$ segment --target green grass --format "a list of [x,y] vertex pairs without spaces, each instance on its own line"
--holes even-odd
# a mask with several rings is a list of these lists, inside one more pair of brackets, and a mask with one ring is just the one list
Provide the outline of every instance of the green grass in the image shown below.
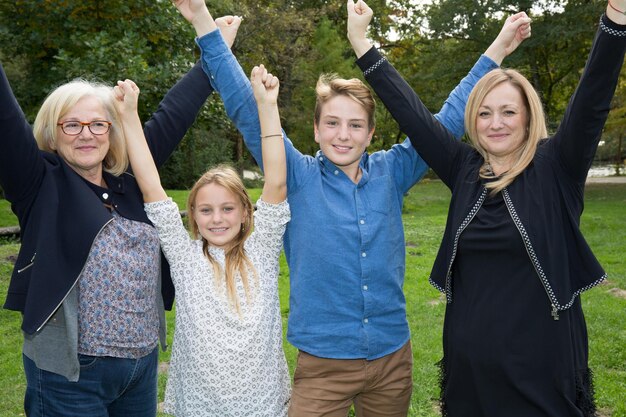
[[[0,313],[0,395],[2,399],[0,403],[0,417],[24,416],[22,404],[25,390],[25,380],[21,354],[22,338],[20,330],[21,317],[19,313],[2,309]],[[7,292],[10,275],[13,268],[11,258],[17,254],[19,248],[19,244],[0,245],[0,289],[3,299]]]
[[[603,417],[626,417],[626,411],[626,347],[626,298],[620,297],[618,292],[626,290],[626,241],[623,236],[626,228],[626,184],[593,184],[587,186],[585,211],[582,218],[581,227],[594,252],[606,270],[609,278],[607,283],[585,293],[583,301],[589,333],[591,365],[595,372],[595,386],[598,406]],[[412,189],[405,201],[404,217],[407,246],[407,270],[405,284],[408,319],[411,327],[414,362],[414,387],[410,413],[411,417],[434,417],[439,415],[436,410],[438,391],[436,362],[441,358],[441,333],[445,305],[440,294],[428,284],[427,280],[443,231],[450,194],[439,181],[424,181]],[[0,314],[0,387],[3,399],[0,403],[0,416],[22,416],[22,398],[24,390],[24,380],[21,361],[21,335],[19,329],[20,317],[18,313],[2,310]],[[12,266],[6,257],[17,252],[18,245],[0,245],[0,292],[5,293]],[[283,256],[279,284],[284,327],[287,319],[289,285],[287,267]],[[296,350],[285,341],[285,352],[292,372],[295,361]],[[184,210],[186,191],[174,191],[168,193]],[[174,312],[169,312],[168,317],[169,339],[171,344],[174,324]],[[159,395],[162,400],[167,375],[161,374]],[[254,201],[261,194],[258,188],[249,191]],[[161,361],[165,363],[169,360],[169,352],[161,352]]]
[[0,227],[6,227],[17,226],[18,222],[16,217],[11,210],[10,203],[6,200],[0,198]]

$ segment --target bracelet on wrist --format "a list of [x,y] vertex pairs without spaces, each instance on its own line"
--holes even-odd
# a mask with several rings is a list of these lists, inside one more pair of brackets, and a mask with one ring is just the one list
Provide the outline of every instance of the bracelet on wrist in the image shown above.
[[283,135],[282,133],[280,134],[275,134],[265,135],[261,135],[261,139],[264,139],[274,137],[281,137],[282,139]]

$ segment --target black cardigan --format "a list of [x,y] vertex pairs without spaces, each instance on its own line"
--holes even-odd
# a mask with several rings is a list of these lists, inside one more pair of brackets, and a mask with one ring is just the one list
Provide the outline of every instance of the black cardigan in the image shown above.
[[[96,235],[113,217],[86,182],[57,155],[39,150],[30,127],[13,94],[1,64],[0,66],[0,183],[18,218],[21,230],[21,247],[12,275],[4,308],[23,312],[22,329],[30,335],[41,328],[60,305],[76,282],[83,268]],[[157,166],[162,165],[172,153],[194,121],[198,112],[212,91],[210,84],[199,62],[170,89],[149,121],[145,124],[144,131]],[[150,223],[144,211],[142,194],[133,176],[128,172],[119,177],[103,172],[104,178],[113,193],[117,212],[128,219]],[[162,255],[161,268],[162,292],[165,308],[172,309],[174,290],[166,260]]]
[[[580,232],[579,225],[584,203],[584,184],[599,141],[623,62],[626,45],[626,26],[618,25],[603,16],[585,69],[577,89],[570,101],[564,119],[555,135],[542,141],[531,164],[502,192],[505,202],[515,224],[519,231],[538,276],[545,288],[554,315],[570,307],[578,294],[596,285],[606,278],[605,273]],[[472,146],[459,142],[435,119],[406,82],[376,49],[373,48],[357,61],[367,79],[418,152],[450,189],[452,193],[444,236],[431,273],[430,282],[447,296],[447,301],[452,302],[452,265],[455,258],[459,236],[481,206],[487,192],[478,174],[484,159]]]

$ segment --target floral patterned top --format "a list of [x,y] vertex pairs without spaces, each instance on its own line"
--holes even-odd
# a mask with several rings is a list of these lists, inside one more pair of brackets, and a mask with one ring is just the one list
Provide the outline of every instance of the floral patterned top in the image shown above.
[[[163,411],[178,416],[232,416],[277,417],[286,416],[290,397],[290,379],[282,344],[282,327],[278,291],[279,258],[284,230],[291,216],[287,201],[274,205],[258,200],[255,215],[255,229],[245,243],[245,250],[257,272],[258,280],[249,272],[251,296],[247,301],[241,280],[237,279],[236,285],[241,307],[239,314],[230,306],[223,281],[215,280],[212,266],[203,254],[201,241],[191,239],[181,220],[177,205],[170,200],[145,204],[146,213],[157,229],[163,251],[169,262],[176,291],[176,325]],[[224,250],[210,247],[211,255],[224,267]]]
[[85,355],[127,358],[140,358],[152,352],[158,343],[159,331],[159,320],[156,301],[160,269],[153,267],[160,262],[159,243],[156,230],[148,224],[124,218],[115,211],[111,211],[113,218],[102,230],[94,242],[78,282],[79,287],[78,334],[78,352]]

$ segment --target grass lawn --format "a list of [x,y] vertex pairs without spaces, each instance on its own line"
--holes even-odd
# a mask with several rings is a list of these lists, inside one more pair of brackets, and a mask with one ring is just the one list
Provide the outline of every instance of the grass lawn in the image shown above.
[[[607,283],[584,293],[583,302],[589,332],[591,365],[595,372],[595,386],[598,406],[602,417],[626,417],[626,272],[626,238],[626,184],[594,184],[587,187],[585,212],[581,224],[584,234],[609,276]],[[407,270],[404,290],[407,298],[407,315],[411,327],[414,362],[414,388],[410,416],[417,417],[437,416],[438,378],[436,363],[441,358],[441,332],[445,307],[442,295],[428,284],[427,279],[443,231],[450,194],[439,181],[424,181],[412,189],[405,201],[404,216],[407,246]],[[2,310],[0,316],[0,385],[3,399],[0,403],[0,416],[23,416],[22,403],[24,384],[21,357],[21,336],[19,330],[20,317],[18,313]],[[8,258],[17,253],[18,244],[0,245],[0,293],[5,294],[12,265]],[[285,328],[288,312],[288,298],[289,288],[287,267],[283,256],[281,260],[280,291],[281,303]],[[285,352],[292,371],[296,350],[285,341]],[[169,193],[184,210],[186,191]],[[170,344],[173,335],[174,313],[168,313]],[[160,374],[160,397],[162,401],[167,373]],[[169,358],[169,351],[161,354],[161,361],[165,366]],[[255,201],[261,190],[250,190]],[[0,227],[16,225],[0,223]],[[0,214],[4,208],[0,199]]]
[[0,198],[0,227],[6,227],[17,226],[18,222],[16,217],[11,210],[10,203],[6,200]]

